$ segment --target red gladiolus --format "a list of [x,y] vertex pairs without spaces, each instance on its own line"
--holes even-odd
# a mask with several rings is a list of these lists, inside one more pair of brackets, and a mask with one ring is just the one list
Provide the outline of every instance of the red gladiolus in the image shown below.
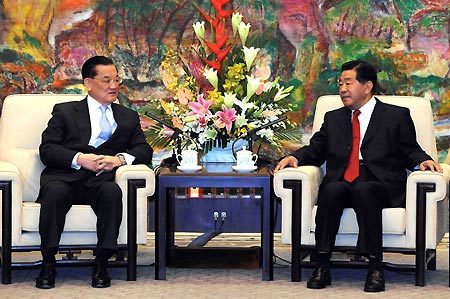
[[215,43],[212,43],[205,40],[206,41],[204,41],[207,46],[214,54],[218,55],[220,52],[220,46]]
[[210,17],[204,10],[197,6],[197,10],[198,9],[200,13],[208,23],[212,24],[215,29],[218,23],[218,19]]
[[213,61],[205,60],[207,64],[219,72],[220,72],[221,67],[221,63],[217,61]]
[[228,54],[231,50],[232,48],[231,44],[230,46],[221,51],[217,54],[217,60],[221,62]]
[[211,0],[211,2],[217,12],[216,19],[207,14],[204,10],[197,6],[196,6],[200,13],[208,23],[212,24],[214,30],[215,36],[215,42],[211,42],[206,40],[204,42],[209,50],[216,55],[216,61],[206,60],[205,61],[207,64],[219,72],[221,68],[221,63],[232,49],[232,46],[229,46],[223,49],[228,39],[228,35],[225,31],[225,20],[222,21],[221,19],[225,19],[231,16],[234,11],[232,10],[224,10],[223,6],[231,0]]
[[227,4],[230,0],[211,0],[212,5],[214,6],[217,11],[221,11],[223,6],[223,5]]
[[225,22],[219,22],[216,27],[215,29],[216,35],[216,39],[217,37],[218,36],[224,36],[225,34]]
[[218,18],[226,18],[230,16],[234,11],[235,10],[222,10],[217,12],[219,13],[217,14]]

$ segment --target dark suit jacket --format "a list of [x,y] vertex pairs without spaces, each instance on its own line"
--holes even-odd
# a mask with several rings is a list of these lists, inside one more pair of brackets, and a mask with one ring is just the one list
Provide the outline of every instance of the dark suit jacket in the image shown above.
[[97,148],[88,145],[91,135],[91,127],[87,102],[87,97],[84,100],[57,104],[53,107],[52,115],[47,127],[42,134],[42,140],[39,150],[41,161],[46,166],[41,175],[41,188],[49,181],[57,180],[67,182],[78,180],[90,177],[93,183],[100,181],[114,181],[115,171],[109,172],[105,172],[97,177],[91,171],[84,169],[76,170],[71,167],[72,160],[77,152],[90,153],[108,155],[114,155],[118,153],[129,153],[135,157],[133,164],[147,164],[151,163],[153,150],[147,143],[143,132],[140,126],[140,121],[138,115],[135,111],[114,103],[112,105],[112,110],[117,126],[115,132],[111,135],[110,139]]
[[[416,139],[415,128],[408,109],[383,103],[377,99],[377,101],[361,146],[361,153],[368,170],[381,182],[386,186],[389,196],[389,201],[393,207],[404,207],[405,202],[406,178],[407,174],[405,168],[412,170],[423,161],[431,159],[421,148]],[[302,147],[293,154],[298,160],[300,165],[312,165],[321,166],[326,160],[326,174],[322,183],[321,188],[327,184],[341,179],[346,168],[351,150],[352,139],[351,124],[351,110],[344,107],[326,113],[321,129],[311,137],[309,146]]]

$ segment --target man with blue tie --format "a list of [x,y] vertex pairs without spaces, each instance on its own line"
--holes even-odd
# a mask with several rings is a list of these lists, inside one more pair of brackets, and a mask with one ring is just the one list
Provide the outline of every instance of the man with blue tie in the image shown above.
[[344,208],[353,208],[356,214],[359,230],[357,245],[357,251],[369,259],[369,267],[364,288],[364,292],[381,292],[385,290],[385,283],[382,260],[382,211],[385,207],[405,207],[406,180],[407,176],[406,169],[412,170],[416,169],[442,172],[442,168],[427,154],[422,149],[416,140],[415,128],[408,109],[384,103],[374,96],[378,83],[376,70],[370,63],[360,60],[353,60],[343,64],[339,84],[339,93],[344,107],[326,113],[321,129],[313,135],[308,146],[304,146],[280,161],[275,169],[275,172],[286,167],[296,167],[300,165],[313,165],[320,166],[326,161],[326,174],[320,186],[315,220],[316,226],[315,234],[317,261],[316,269],[307,283],[307,289],[321,289],[331,284],[330,260]]
[[97,217],[97,244],[92,282],[92,287],[102,288],[109,287],[111,282],[107,269],[107,260],[117,251],[117,239],[122,216],[122,191],[114,181],[116,168],[128,164],[150,164],[152,157],[152,149],[147,143],[141,127],[138,113],[115,103],[121,82],[117,69],[110,58],[102,56],[95,56],[88,59],[82,66],[82,78],[89,95],[83,100],[58,104],[54,106],[48,126],[42,134],[42,140],[39,150],[41,161],[46,166],[41,175],[41,186],[37,202],[41,203],[39,230],[41,238],[42,268],[36,280],[36,288],[49,289],[55,287],[55,258],[64,226],[66,214],[74,204],[90,204]]

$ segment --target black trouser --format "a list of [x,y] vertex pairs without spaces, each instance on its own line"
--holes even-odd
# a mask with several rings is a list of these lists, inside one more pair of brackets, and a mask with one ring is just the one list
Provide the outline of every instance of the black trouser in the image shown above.
[[100,182],[87,187],[85,182],[81,181],[67,183],[59,181],[51,181],[41,188],[40,199],[41,206],[39,224],[39,231],[41,238],[41,251],[44,258],[56,254],[64,227],[66,215],[73,204],[90,204],[97,217],[97,244],[96,255],[105,258],[109,258],[117,249],[117,239],[122,218],[122,192],[118,185],[114,182]]
[[331,253],[333,249],[338,231],[342,214],[344,208],[353,208],[356,214],[359,228],[359,232],[357,244],[357,251],[363,255],[373,257],[382,260],[382,209],[389,207],[387,195],[387,191],[384,185],[375,178],[367,169],[364,165],[360,165],[360,176],[351,183],[344,180],[329,183],[321,189],[318,201],[318,205],[316,217],[316,229],[315,233],[316,247],[318,253]]

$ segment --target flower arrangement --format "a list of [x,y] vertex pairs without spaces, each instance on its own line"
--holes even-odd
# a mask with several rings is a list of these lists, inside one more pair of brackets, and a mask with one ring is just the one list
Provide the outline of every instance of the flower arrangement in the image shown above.
[[[164,146],[174,146],[174,140],[169,138],[179,131],[182,138],[194,140],[206,152],[214,146],[225,147],[230,141],[241,138],[249,138],[248,133],[253,130],[260,139],[275,147],[281,147],[279,130],[294,126],[283,115],[292,109],[286,98],[292,90],[293,86],[286,88],[280,84],[279,78],[271,79],[270,56],[265,50],[247,46],[251,25],[243,21],[243,16],[240,12],[223,9],[230,0],[211,0],[216,16],[211,16],[200,7],[196,7],[205,21],[193,23],[193,28],[198,41],[187,51],[169,49],[160,66],[160,72],[164,86],[172,93],[172,98],[154,100],[148,107],[147,115],[157,115],[163,120],[152,129],[155,142],[163,140],[167,141]],[[255,131],[255,129],[274,121],[273,125]]]

